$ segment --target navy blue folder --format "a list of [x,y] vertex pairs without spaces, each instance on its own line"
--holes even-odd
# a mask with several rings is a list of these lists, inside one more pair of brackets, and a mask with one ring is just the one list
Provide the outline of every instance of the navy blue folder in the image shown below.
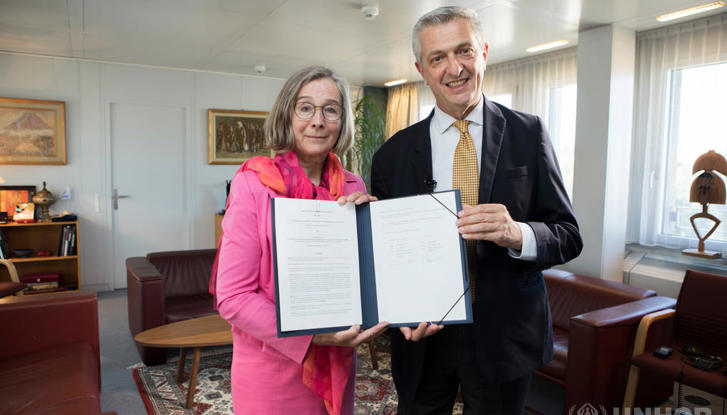
[[[362,314],[362,321],[361,328],[366,329],[379,323],[376,284],[372,238],[370,202],[356,206],[357,235],[358,245],[360,287]],[[287,337],[339,331],[348,329],[351,325],[345,326],[285,331],[281,331],[281,317],[279,295],[279,288],[275,220],[275,197],[271,201],[271,214],[273,238],[272,244],[274,263],[274,271],[276,294],[276,310],[277,332],[278,337]],[[463,296],[457,300],[465,303],[466,318],[459,320],[447,320],[440,322],[444,325],[472,323],[472,312],[471,297],[468,292],[469,288],[469,280],[466,244],[460,236],[459,240],[460,244],[461,263],[463,279]],[[456,210],[454,214],[461,209],[461,198],[459,190],[451,190],[432,194],[455,192]],[[389,327],[416,326],[421,322],[391,323]],[[443,204],[442,209],[448,209]],[[440,323],[436,320],[432,323]],[[452,306],[456,305],[454,300]]]

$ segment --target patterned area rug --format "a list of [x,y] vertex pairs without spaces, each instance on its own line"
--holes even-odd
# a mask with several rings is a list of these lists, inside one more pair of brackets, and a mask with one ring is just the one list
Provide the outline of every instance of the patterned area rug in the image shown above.
[[[196,414],[213,415],[232,414],[230,371],[232,356],[230,347],[203,352],[198,373],[197,386],[193,408],[188,410],[184,408],[189,384],[187,376],[182,384],[177,384],[175,379],[177,359],[171,359],[166,364],[148,367],[142,365],[133,369],[133,374],[149,415],[167,415]],[[384,335],[375,340],[378,370],[373,369],[368,344],[361,345],[358,350],[357,371],[355,393],[355,415],[397,415],[397,396],[393,383],[390,368],[389,337]],[[461,403],[457,403],[453,414],[462,414]],[[191,370],[191,356],[187,356],[186,371]]]

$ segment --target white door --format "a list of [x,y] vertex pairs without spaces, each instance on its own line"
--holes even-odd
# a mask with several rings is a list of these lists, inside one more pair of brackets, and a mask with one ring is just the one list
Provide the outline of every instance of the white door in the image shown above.
[[[125,258],[144,255],[151,252],[184,249],[188,248],[185,184],[186,170],[185,159],[185,109],[178,107],[113,103],[110,108],[111,174],[112,243],[115,288],[126,288]],[[119,199],[113,198],[115,191]]]

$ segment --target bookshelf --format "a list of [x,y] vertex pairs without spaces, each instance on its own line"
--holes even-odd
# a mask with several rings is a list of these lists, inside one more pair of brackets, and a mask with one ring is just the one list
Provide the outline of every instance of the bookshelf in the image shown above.
[[[78,234],[78,221],[64,222],[10,223],[0,225],[0,230],[7,245],[10,256],[9,260],[15,265],[19,276],[30,273],[56,273],[60,274],[58,291],[78,290],[81,284],[80,267],[80,246]],[[59,255],[60,241],[66,225],[72,225],[75,232],[76,244],[75,255]],[[22,248],[34,249],[32,256],[25,258],[13,257],[12,250]],[[0,270],[0,281],[10,281],[10,276],[7,270],[3,266]],[[52,256],[38,257],[38,251],[50,251]],[[26,295],[30,294],[34,295],[48,292],[48,291],[36,293],[25,291]]]

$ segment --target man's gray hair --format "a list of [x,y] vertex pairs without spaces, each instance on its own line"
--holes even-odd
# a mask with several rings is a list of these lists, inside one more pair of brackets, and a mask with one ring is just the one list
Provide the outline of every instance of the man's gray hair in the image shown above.
[[318,79],[331,79],[335,84],[341,96],[342,104],[341,128],[338,139],[332,150],[336,154],[340,157],[353,145],[354,137],[354,118],[350,99],[349,86],[346,80],[326,67],[318,66],[311,66],[299,70],[290,76],[282,88],[264,125],[265,138],[266,146],[276,153],[282,153],[294,149],[295,141],[292,125],[292,116],[298,95],[303,86]]
[[472,28],[479,43],[479,47],[484,46],[484,41],[482,31],[482,26],[476,12],[473,10],[456,6],[445,6],[436,9],[422,16],[415,25],[412,31],[412,42],[413,52],[417,61],[421,64],[421,45],[419,37],[422,31],[428,27],[444,24],[459,18],[467,20]]

